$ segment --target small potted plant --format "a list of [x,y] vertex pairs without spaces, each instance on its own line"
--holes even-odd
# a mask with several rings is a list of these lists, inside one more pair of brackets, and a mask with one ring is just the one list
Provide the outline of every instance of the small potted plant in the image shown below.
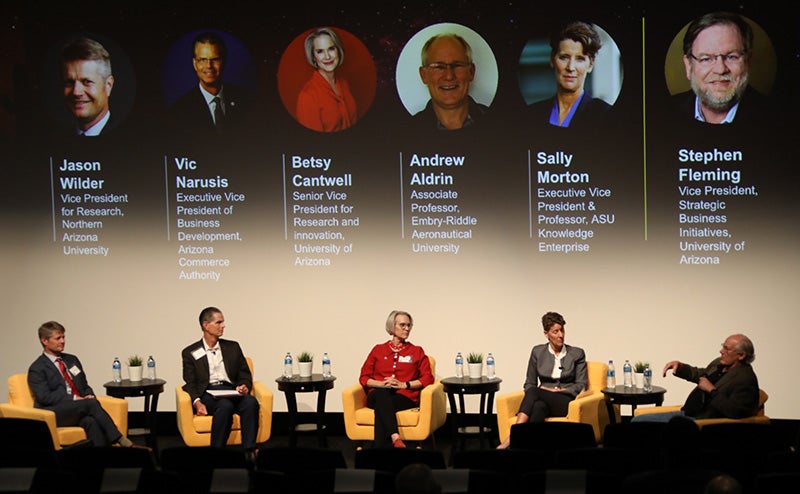
[[644,387],[644,372],[647,367],[649,367],[649,362],[636,361],[633,366],[635,387],[640,389]]
[[304,351],[299,354],[297,358],[298,363],[299,375],[301,377],[311,377],[312,373],[313,361],[313,354]]
[[483,353],[473,353],[475,352],[469,354],[467,358],[468,368],[468,376],[471,378],[481,378],[482,374],[483,358]]
[[142,380],[142,376],[143,366],[142,368],[143,361],[142,357],[137,355],[133,355],[128,357],[129,377],[130,381],[134,382]]

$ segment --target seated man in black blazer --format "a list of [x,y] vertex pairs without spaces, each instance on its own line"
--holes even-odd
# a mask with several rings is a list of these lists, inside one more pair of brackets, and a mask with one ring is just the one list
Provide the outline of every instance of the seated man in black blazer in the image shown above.
[[[201,416],[212,415],[211,447],[222,447],[226,445],[232,427],[233,413],[239,414],[241,423],[242,443],[249,461],[254,460],[255,444],[258,425],[259,402],[249,393],[252,388],[252,376],[245,357],[238,342],[221,338],[225,328],[224,316],[220,310],[215,307],[207,307],[200,312],[199,321],[203,335],[201,339],[183,349],[182,353],[184,389],[190,396],[196,414]],[[215,397],[207,391],[236,391],[236,396]]]
[[96,446],[107,446],[116,442],[125,447],[135,446],[132,442],[119,431],[112,419],[95,398],[94,392],[89,385],[82,365],[77,356],[63,352],[65,345],[65,328],[57,321],[50,321],[41,325],[38,330],[38,335],[44,351],[28,368],[28,384],[34,396],[34,404],[36,408],[48,409],[55,412],[58,426],[79,426],[85,429],[87,437]]

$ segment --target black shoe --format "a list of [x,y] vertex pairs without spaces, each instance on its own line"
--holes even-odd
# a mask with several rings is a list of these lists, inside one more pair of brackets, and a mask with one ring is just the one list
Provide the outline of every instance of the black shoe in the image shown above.
[[256,451],[254,450],[246,450],[244,454],[245,454],[245,461],[247,468],[251,469],[255,469],[256,465]]

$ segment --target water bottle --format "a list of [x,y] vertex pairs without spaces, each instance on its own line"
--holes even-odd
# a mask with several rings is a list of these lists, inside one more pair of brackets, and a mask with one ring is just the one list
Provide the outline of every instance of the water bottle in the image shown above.
[[322,360],[322,373],[324,378],[328,378],[332,376],[331,369],[331,363],[329,357],[327,353],[324,353]]
[[616,387],[615,367],[612,359],[608,361],[607,382],[606,387],[612,389]]
[[645,392],[651,392],[652,390],[652,371],[649,365],[645,368],[644,373],[644,384],[643,388]]
[[486,362],[487,378],[492,379],[496,378],[495,364],[495,360],[492,353],[488,353]]
[[625,388],[633,388],[633,378],[632,367],[629,361],[630,360],[626,360],[623,367],[624,379],[624,384]]
[[150,355],[147,361],[147,372],[145,377],[152,380],[156,379],[156,363],[152,355]]
[[118,383],[122,381],[121,372],[121,363],[117,356],[115,357],[112,365],[112,378],[114,382]]
[[290,352],[287,352],[284,359],[284,366],[283,377],[286,379],[291,379],[293,374],[293,360]]
[[459,351],[456,356],[455,363],[456,378],[462,378],[463,376],[463,359],[462,355]]

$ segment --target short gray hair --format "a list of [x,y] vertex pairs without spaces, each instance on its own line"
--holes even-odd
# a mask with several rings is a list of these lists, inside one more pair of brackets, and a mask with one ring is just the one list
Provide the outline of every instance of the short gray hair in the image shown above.
[[411,315],[407,312],[398,310],[394,310],[389,313],[386,321],[386,325],[385,329],[388,334],[393,334],[393,330],[395,325],[396,319],[398,315],[404,315],[408,317],[411,324],[413,327],[413,319]]

